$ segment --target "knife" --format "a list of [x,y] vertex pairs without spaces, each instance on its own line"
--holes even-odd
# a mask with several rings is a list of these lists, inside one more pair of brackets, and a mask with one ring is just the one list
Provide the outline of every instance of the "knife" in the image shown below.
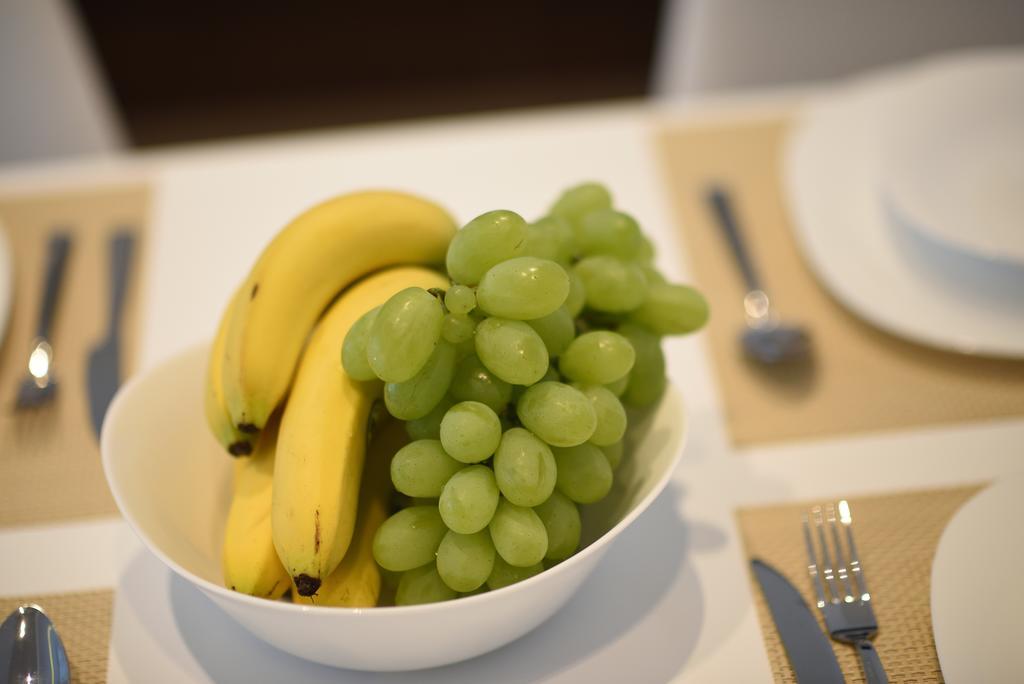
[[90,415],[95,434],[99,438],[105,412],[120,383],[120,361],[121,353],[120,332],[127,281],[135,239],[130,232],[125,231],[116,235],[110,242],[111,258],[110,266],[111,282],[111,293],[110,316],[105,340],[95,347],[90,354],[88,369],[88,384]]
[[755,558],[750,563],[768,604],[775,624],[798,682],[808,683],[841,684],[845,682],[830,642],[803,598],[786,578],[769,565]]

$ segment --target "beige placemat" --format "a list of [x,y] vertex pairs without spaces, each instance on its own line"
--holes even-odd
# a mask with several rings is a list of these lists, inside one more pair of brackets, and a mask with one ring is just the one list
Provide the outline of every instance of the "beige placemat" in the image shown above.
[[72,683],[78,684],[103,684],[106,680],[111,627],[113,592],[108,590],[23,597],[0,597],[0,621],[20,605],[33,603],[41,606],[54,625],[67,652]]
[[[952,516],[966,501],[984,487],[974,485],[948,489],[908,492],[850,499],[855,539],[879,625],[879,632],[874,642],[892,682],[942,682],[942,678],[931,625],[930,584],[932,562],[941,535]],[[808,560],[801,525],[801,516],[813,504],[807,503],[743,509],[737,511],[737,520],[748,559],[760,558],[779,570],[801,593],[809,606],[814,607],[814,597],[807,569]],[[758,615],[775,681],[791,683],[796,681],[758,583],[751,572],[750,576]],[[833,647],[847,682],[864,682],[857,654],[852,647],[833,642]],[[815,614],[824,629],[824,623],[815,609]]]
[[[0,352],[0,526],[54,521],[115,513],[116,508],[104,481],[97,440],[90,424],[85,373],[91,348],[105,338],[110,312],[109,237],[128,226],[137,234],[122,321],[123,376],[127,376],[135,353],[138,324],[148,190],[143,186],[131,186],[32,196],[0,197],[0,221],[11,245],[14,269],[13,307]],[[49,237],[56,228],[65,229],[73,236],[53,331],[54,367],[59,384],[55,400],[46,407],[28,411],[14,410],[18,387],[26,375],[28,354],[35,334],[45,275]]]
[[[770,120],[666,129],[660,133],[658,146],[697,285],[708,297],[712,310],[708,336],[730,433],[737,445],[988,418],[1024,415],[1024,361],[1004,361],[966,357],[913,344],[885,333],[850,314],[817,282],[802,258],[791,231],[780,182],[780,166],[787,121]],[[766,286],[782,316],[808,323],[816,351],[814,364],[795,372],[767,373],[744,360],[736,337],[744,322],[741,303],[745,288],[726,245],[705,204],[702,192],[713,179],[725,183],[733,195],[737,211]]]

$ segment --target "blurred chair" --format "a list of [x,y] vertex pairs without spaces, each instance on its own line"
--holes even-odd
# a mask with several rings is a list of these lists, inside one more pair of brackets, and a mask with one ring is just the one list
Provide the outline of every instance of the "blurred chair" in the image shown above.
[[36,160],[109,153],[123,147],[124,139],[118,118],[73,7],[62,0],[0,0],[0,164]]
[[655,96],[670,97],[704,92],[826,80],[933,53],[967,47],[1024,43],[1024,1],[1012,0],[668,0],[664,6],[651,89]]

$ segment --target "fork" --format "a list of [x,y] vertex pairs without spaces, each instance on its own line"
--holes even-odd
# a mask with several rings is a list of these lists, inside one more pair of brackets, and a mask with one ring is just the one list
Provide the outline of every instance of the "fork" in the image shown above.
[[[871,605],[871,597],[853,537],[851,508],[846,500],[840,500],[837,505],[815,506],[808,515],[803,515],[803,528],[808,557],[808,570],[817,598],[817,606],[822,613],[830,635],[834,640],[854,646],[859,654],[866,680],[870,684],[888,684],[888,679],[879,656],[871,640],[878,632],[877,620]],[[839,530],[840,525],[844,530],[849,559],[847,563]],[[815,535],[821,554],[816,553]],[[827,536],[831,536],[831,551]],[[830,535],[826,535],[826,527],[830,530]],[[812,523],[816,534],[812,535]]]
[[36,337],[33,341],[27,365],[28,376],[21,384],[16,401],[16,407],[20,409],[38,407],[52,400],[57,388],[57,382],[52,370],[54,352],[50,341],[52,324],[71,240],[67,233],[58,233],[51,237],[44,286],[44,293],[39,314]]

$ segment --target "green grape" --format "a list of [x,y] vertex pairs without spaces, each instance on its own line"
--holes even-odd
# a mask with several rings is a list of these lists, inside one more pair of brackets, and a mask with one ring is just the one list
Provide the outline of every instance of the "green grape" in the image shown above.
[[475,345],[478,357],[485,367],[501,379],[510,384],[530,385],[538,381],[544,374],[548,367],[548,353],[540,336],[525,322],[491,317],[478,324],[475,337]]
[[403,382],[415,376],[428,361],[440,336],[444,314],[443,307],[436,297],[421,288],[411,287],[396,293],[381,307],[370,328],[367,347],[367,356],[369,364],[377,376],[386,382]]
[[526,321],[528,325],[536,331],[546,347],[549,356],[556,357],[560,355],[569,344],[575,336],[575,327],[573,318],[563,306],[546,316]]
[[690,286],[669,284],[656,284],[649,288],[647,298],[640,307],[630,314],[633,320],[646,326],[656,333],[662,335],[672,335],[689,333],[702,327],[707,321],[709,314],[708,304],[700,292]]
[[456,358],[459,362],[469,356],[475,356],[475,339],[471,337],[455,345],[456,351]]
[[426,439],[439,439],[441,421],[448,410],[455,402],[449,397],[443,397],[433,409],[423,417],[405,422],[406,432],[412,440]]
[[650,265],[641,265],[640,269],[649,288],[655,285],[664,284],[667,282],[664,276],[654,267]]
[[563,560],[571,556],[579,547],[581,532],[581,519],[576,504],[559,491],[555,491],[546,501],[534,509],[544,525],[548,536],[548,549],[545,558],[551,560]]
[[451,588],[460,592],[473,591],[484,585],[492,571],[496,553],[489,534],[485,529],[476,533],[467,535],[450,531],[446,534],[437,551],[437,570],[443,581]]
[[548,445],[524,428],[511,428],[504,433],[494,457],[493,468],[499,490],[506,499],[516,505],[528,507],[536,506],[547,499],[553,490],[557,479],[554,457]]
[[472,401],[463,401],[451,407],[442,420],[440,428],[440,439],[445,451],[455,459],[464,463],[475,463],[485,460],[495,452],[501,439],[501,423],[495,412],[483,403]]
[[571,222],[576,223],[586,214],[594,210],[610,208],[612,204],[612,199],[610,193],[603,185],[592,182],[588,182],[570,188],[561,194],[552,207],[550,213],[567,219]]
[[613,471],[619,467],[622,459],[624,448],[624,444],[621,440],[612,444],[600,447],[608,461],[610,466]]
[[600,311],[615,313],[629,312],[641,306],[644,302],[647,295],[647,284],[642,271],[636,263],[626,262],[611,256],[597,255],[586,257],[575,265],[574,270],[583,283],[587,307]]
[[455,366],[455,348],[447,342],[441,339],[435,348],[434,352],[420,371],[409,380],[399,383],[386,383],[384,391],[385,405],[391,415],[402,420],[414,420],[428,415],[447,393],[454,374]]
[[575,381],[590,384],[604,384],[613,382],[630,372],[635,360],[635,353],[628,339],[614,332],[602,330],[582,334],[572,342],[559,359],[559,371],[565,376]]
[[439,544],[447,530],[437,508],[432,506],[413,506],[397,512],[382,523],[375,535],[373,545],[373,555],[379,565],[387,570],[402,571],[413,569],[432,561]]
[[580,314],[586,302],[586,291],[582,280],[575,269],[569,268],[567,269],[570,285],[569,292],[563,307],[569,312],[570,316],[574,318]]
[[640,264],[652,264],[656,256],[656,250],[653,244],[646,236],[641,233],[640,238],[640,245],[635,258]]
[[[531,250],[525,253],[535,256],[551,259],[560,263],[568,263],[576,253],[575,236],[571,223],[562,217],[550,215],[540,219],[533,224],[528,234],[528,244],[531,243]],[[537,233],[544,234],[543,238],[536,237]]]
[[[549,366],[549,368],[539,382],[561,382],[562,378],[559,374],[553,367]],[[516,404],[528,388],[527,386],[519,385],[512,385],[512,392],[511,403]],[[503,429],[508,429],[517,425],[510,423],[506,426],[503,419]]]
[[606,387],[617,397],[621,397],[628,386],[630,374],[626,374],[617,380],[611,382],[604,385]]
[[546,381],[529,387],[520,398],[516,408],[518,416],[523,426],[549,444],[556,446],[570,446],[586,442],[592,435],[596,427],[596,414],[590,400],[578,390],[563,383]]
[[621,398],[627,404],[638,407],[644,407],[652,405],[661,397],[667,382],[665,375],[666,364],[659,337],[644,326],[632,322],[621,325],[618,332],[629,340],[636,353],[636,361],[629,375],[629,382]]
[[476,285],[487,271],[493,266],[516,255],[518,249],[526,238],[526,221],[516,213],[504,209],[485,213],[473,219],[455,234],[449,245],[446,258],[446,264],[449,276],[458,284],[467,285]]
[[563,304],[569,292],[569,279],[563,268],[553,261],[529,256],[524,256],[504,261],[489,269],[480,282],[477,291],[478,308],[493,316],[518,320],[534,319],[550,314]]
[[476,304],[476,296],[473,288],[462,285],[454,285],[447,290],[444,301],[445,305],[449,312],[456,314],[467,314],[475,308]]
[[390,468],[391,478],[396,490],[411,497],[439,497],[447,481],[457,472],[465,466],[449,456],[443,449],[441,442],[435,439],[422,439],[410,443],[403,447],[394,455]]
[[349,330],[343,341],[341,357],[343,368],[350,377],[358,381],[365,381],[376,380],[377,376],[369,364],[367,357],[367,347],[369,331],[381,307],[379,306],[370,310],[357,320]]
[[589,439],[590,443],[602,446],[613,443],[621,439],[626,432],[626,411],[623,407],[623,404],[611,390],[602,385],[574,385],[578,389],[584,393],[594,406],[594,412],[597,416],[597,426]]
[[472,534],[485,528],[494,516],[499,501],[499,493],[492,469],[483,465],[474,465],[462,469],[450,478],[443,488],[438,504],[440,515],[446,526],[450,529],[461,534]]
[[559,235],[536,224],[531,224],[526,227],[526,238],[517,251],[517,256],[525,256],[560,262],[559,256],[560,252]]
[[399,606],[424,604],[445,601],[456,598],[457,593],[445,584],[438,573],[435,563],[432,562],[403,573],[396,588],[395,604]]
[[642,233],[635,219],[627,214],[609,208],[595,210],[584,215],[581,220],[579,233],[581,250],[584,254],[604,254],[627,260],[635,259],[641,248]]
[[[549,366],[548,370],[545,373],[540,382],[546,382],[550,381],[555,382],[561,382],[562,378],[561,376],[555,368]],[[525,391],[526,387],[519,386]]]
[[497,554],[494,561],[494,565],[491,573],[486,582],[487,586],[492,590],[496,590],[517,583],[542,572],[544,568],[542,564],[538,563],[525,567],[519,567],[511,565],[506,562]]
[[554,448],[553,452],[556,460],[558,474],[556,488],[571,500],[583,504],[594,503],[602,499],[610,490],[613,478],[612,470],[607,458],[599,447],[589,443],[567,448]]
[[403,573],[391,571],[381,568],[380,571],[381,580],[383,587],[389,588],[393,591],[397,586]]
[[459,592],[459,598],[466,598],[480,594],[487,593],[488,587],[485,583],[473,590],[468,592]]
[[457,314],[449,313],[444,318],[442,326],[442,335],[444,339],[453,344],[458,344],[471,339],[475,330],[476,322],[473,318],[465,314]]
[[594,407],[597,418],[597,426],[589,442],[598,446],[604,446],[619,441],[625,433],[627,422],[627,416],[621,403],[611,390],[601,385],[573,385],[589,398]]
[[474,354],[466,357],[459,362],[450,389],[452,396],[459,401],[475,401],[485,404],[497,413],[502,412],[509,401],[512,393],[512,386],[487,369]]
[[502,498],[488,528],[498,555],[510,565],[521,567],[531,566],[541,561],[547,552],[548,544],[547,532],[540,518],[531,508],[518,506]]

